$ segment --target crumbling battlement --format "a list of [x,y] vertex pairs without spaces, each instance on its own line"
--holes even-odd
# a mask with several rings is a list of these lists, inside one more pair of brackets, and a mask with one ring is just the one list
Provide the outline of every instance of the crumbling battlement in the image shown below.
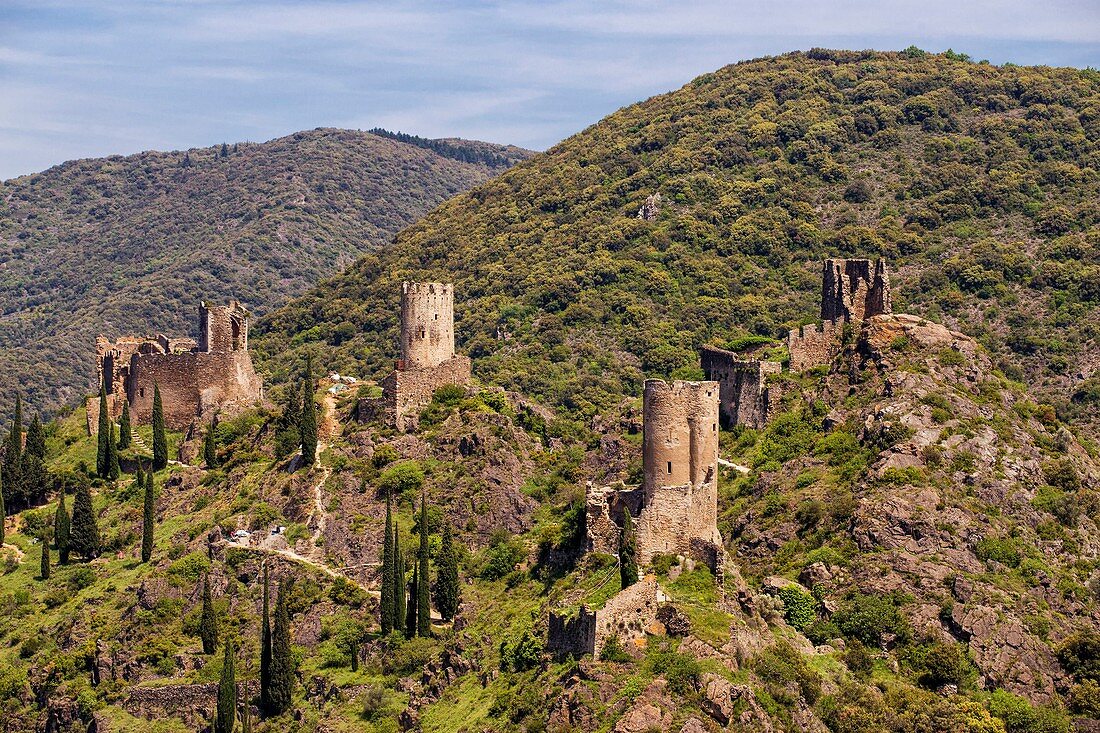
[[820,316],[823,321],[861,321],[877,315],[892,313],[889,277],[884,258],[879,258],[873,263],[868,259],[826,259],[823,264],[821,311]]
[[843,325],[836,322],[827,321],[821,324],[804,326],[792,331],[788,334],[788,348],[790,355],[789,367],[791,372],[802,372],[819,365],[830,363],[839,351],[841,343],[841,333]]
[[624,513],[628,511],[633,518],[640,514],[642,502],[642,492],[639,486],[628,487],[622,482],[613,486],[596,487],[590,483],[586,489],[586,551],[606,554],[617,555],[621,528],[624,522]]
[[708,380],[718,381],[720,418],[724,427],[742,425],[758,429],[765,426],[779,406],[779,390],[770,388],[767,377],[781,373],[783,367],[779,362],[740,360],[736,353],[704,345],[700,350],[701,367]]
[[471,361],[467,356],[456,355],[454,348],[453,303],[454,292],[452,283],[432,283],[402,282],[400,337],[401,359],[396,362],[394,371],[382,381],[383,397],[360,399],[357,411],[359,421],[369,421],[381,415],[387,424],[406,431],[415,429],[421,412],[431,401],[435,390],[446,385],[467,386],[471,381]]
[[598,657],[606,641],[616,635],[623,644],[638,643],[645,639],[648,632],[656,630],[658,608],[669,599],[660,588],[654,576],[649,575],[618,593],[606,602],[603,608],[592,611],[582,605],[575,616],[561,615],[551,612],[548,621],[548,650],[558,655],[572,654],[578,656],[589,654]]
[[[128,403],[134,420],[145,423],[151,419],[154,385],[160,388],[166,426],[179,429],[212,410],[247,406],[262,398],[262,383],[255,372],[247,349],[248,313],[235,299],[226,306],[212,306],[202,303],[199,310],[199,340],[168,337],[162,334],[146,338],[127,336],[113,342],[102,336],[97,338],[97,381],[101,380],[107,392],[109,414],[116,420],[121,414],[124,401]],[[94,433],[98,427],[99,398],[90,398],[86,405],[89,432]]]

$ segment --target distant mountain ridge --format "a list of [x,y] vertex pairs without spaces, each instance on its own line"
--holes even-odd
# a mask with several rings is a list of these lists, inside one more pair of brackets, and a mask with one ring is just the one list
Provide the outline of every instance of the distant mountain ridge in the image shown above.
[[193,335],[198,302],[236,297],[260,315],[379,246],[442,201],[481,182],[532,153],[519,148],[465,140],[430,141],[350,130],[315,129],[264,142],[70,161],[40,173],[0,182],[0,367],[8,377],[0,389],[0,409],[6,409],[18,388],[33,410],[50,411],[81,398],[93,373],[95,335],[128,333]]

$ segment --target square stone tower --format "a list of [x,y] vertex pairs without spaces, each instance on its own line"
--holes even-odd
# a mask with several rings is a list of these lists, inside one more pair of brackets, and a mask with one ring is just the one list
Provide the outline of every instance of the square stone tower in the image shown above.
[[820,318],[824,321],[861,321],[877,315],[892,313],[889,278],[884,258],[879,258],[873,263],[868,259],[826,259],[823,263],[821,310]]
[[715,381],[692,382],[676,381],[670,384],[662,380],[651,379],[645,381],[643,399],[643,469],[642,501],[637,532],[638,562],[646,565],[656,553],[678,554],[710,561],[721,553],[722,544],[716,521],[717,513],[719,386]]
[[226,306],[209,305],[205,302],[200,303],[199,316],[199,336],[198,351],[205,353],[225,353],[239,351],[247,351],[249,313],[235,298]]

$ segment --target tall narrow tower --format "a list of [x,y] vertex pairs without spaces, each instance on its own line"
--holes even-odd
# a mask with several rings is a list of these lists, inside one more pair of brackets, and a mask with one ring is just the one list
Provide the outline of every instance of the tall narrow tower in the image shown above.
[[249,313],[235,298],[226,306],[209,305],[205,302],[200,303],[199,316],[199,334],[198,351],[204,353],[224,353],[240,351],[247,351]]
[[692,382],[676,381],[670,384],[662,380],[650,379],[645,382],[643,398],[643,497],[637,532],[639,561],[647,564],[655,553],[699,555],[699,543],[721,549],[721,538],[716,525],[717,511],[719,384],[713,381]]
[[401,349],[403,368],[416,368],[435,367],[455,357],[454,342],[454,296],[453,285],[435,282],[403,282],[401,300]]
[[860,321],[882,314],[888,314],[892,312],[889,280],[885,260],[881,258],[873,262],[868,259],[828,259],[823,262],[821,317],[822,321]]

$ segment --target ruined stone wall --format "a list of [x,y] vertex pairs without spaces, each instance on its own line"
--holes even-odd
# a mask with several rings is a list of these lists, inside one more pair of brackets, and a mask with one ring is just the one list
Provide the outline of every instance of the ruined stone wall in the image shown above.
[[216,408],[244,408],[262,398],[262,384],[254,369],[247,350],[215,353],[137,354],[132,357],[127,392],[133,420],[147,423],[151,418],[155,383],[160,389],[166,425],[175,429],[186,427],[192,420]]
[[[130,714],[149,721],[162,721],[167,718],[180,719],[190,730],[202,730],[213,720],[217,707],[218,683],[200,683],[156,686],[150,687],[133,686],[128,689],[122,707]],[[259,686],[258,681],[237,682],[238,701],[243,704],[258,694]]]
[[788,348],[790,355],[789,371],[798,373],[820,365],[830,363],[839,351],[840,347],[843,323],[827,321],[819,325],[808,325],[792,331],[788,335]]
[[821,317],[823,321],[861,321],[877,315],[892,313],[889,277],[884,259],[880,258],[873,263],[868,259],[828,259],[823,262]]
[[453,285],[433,282],[403,282],[401,301],[401,350],[403,367],[408,369],[438,366],[454,358]]
[[598,658],[606,642],[613,636],[617,636],[624,646],[643,640],[650,631],[656,631],[657,609],[669,599],[658,586],[655,576],[649,575],[627,588],[622,590],[606,602],[603,608],[592,611],[583,606],[575,615],[561,615],[551,612],[548,619],[547,650],[559,655],[571,654],[578,656],[590,654]]
[[765,426],[780,402],[768,386],[768,377],[782,372],[782,366],[779,362],[763,361],[746,361],[738,359],[735,353],[712,347],[703,346],[700,351],[701,366],[708,380],[718,381],[719,387],[720,419],[725,426],[743,425],[754,428],[761,428]]
[[397,368],[381,382],[387,406],[387,423],[395,426],[402,430],[413,430],[418,423],[420,412],[429,404],[436,389],[445,385],[467,386],[471,380],[471,362],[468,357],[460,355],[431,367],[415,368]]
[[636,517],[640,514],[642,501],[642,490],[639,486],[629,487],[621,483],[613,486],[594,487],[590,483],[586,488],[586,551],[606,554],[617,555],[619,540],[625,512],[629,511],[632,517]]
[[718,383],[713,381],[695,382],[678,381],[671,383],[652,379],[645,382],[643,398],[643,503],[638,521],[637,539],[639,564],[648,564],[655,553],[690,555],[692,539],[700,539],[720,545],[721,539],[717,529]]

